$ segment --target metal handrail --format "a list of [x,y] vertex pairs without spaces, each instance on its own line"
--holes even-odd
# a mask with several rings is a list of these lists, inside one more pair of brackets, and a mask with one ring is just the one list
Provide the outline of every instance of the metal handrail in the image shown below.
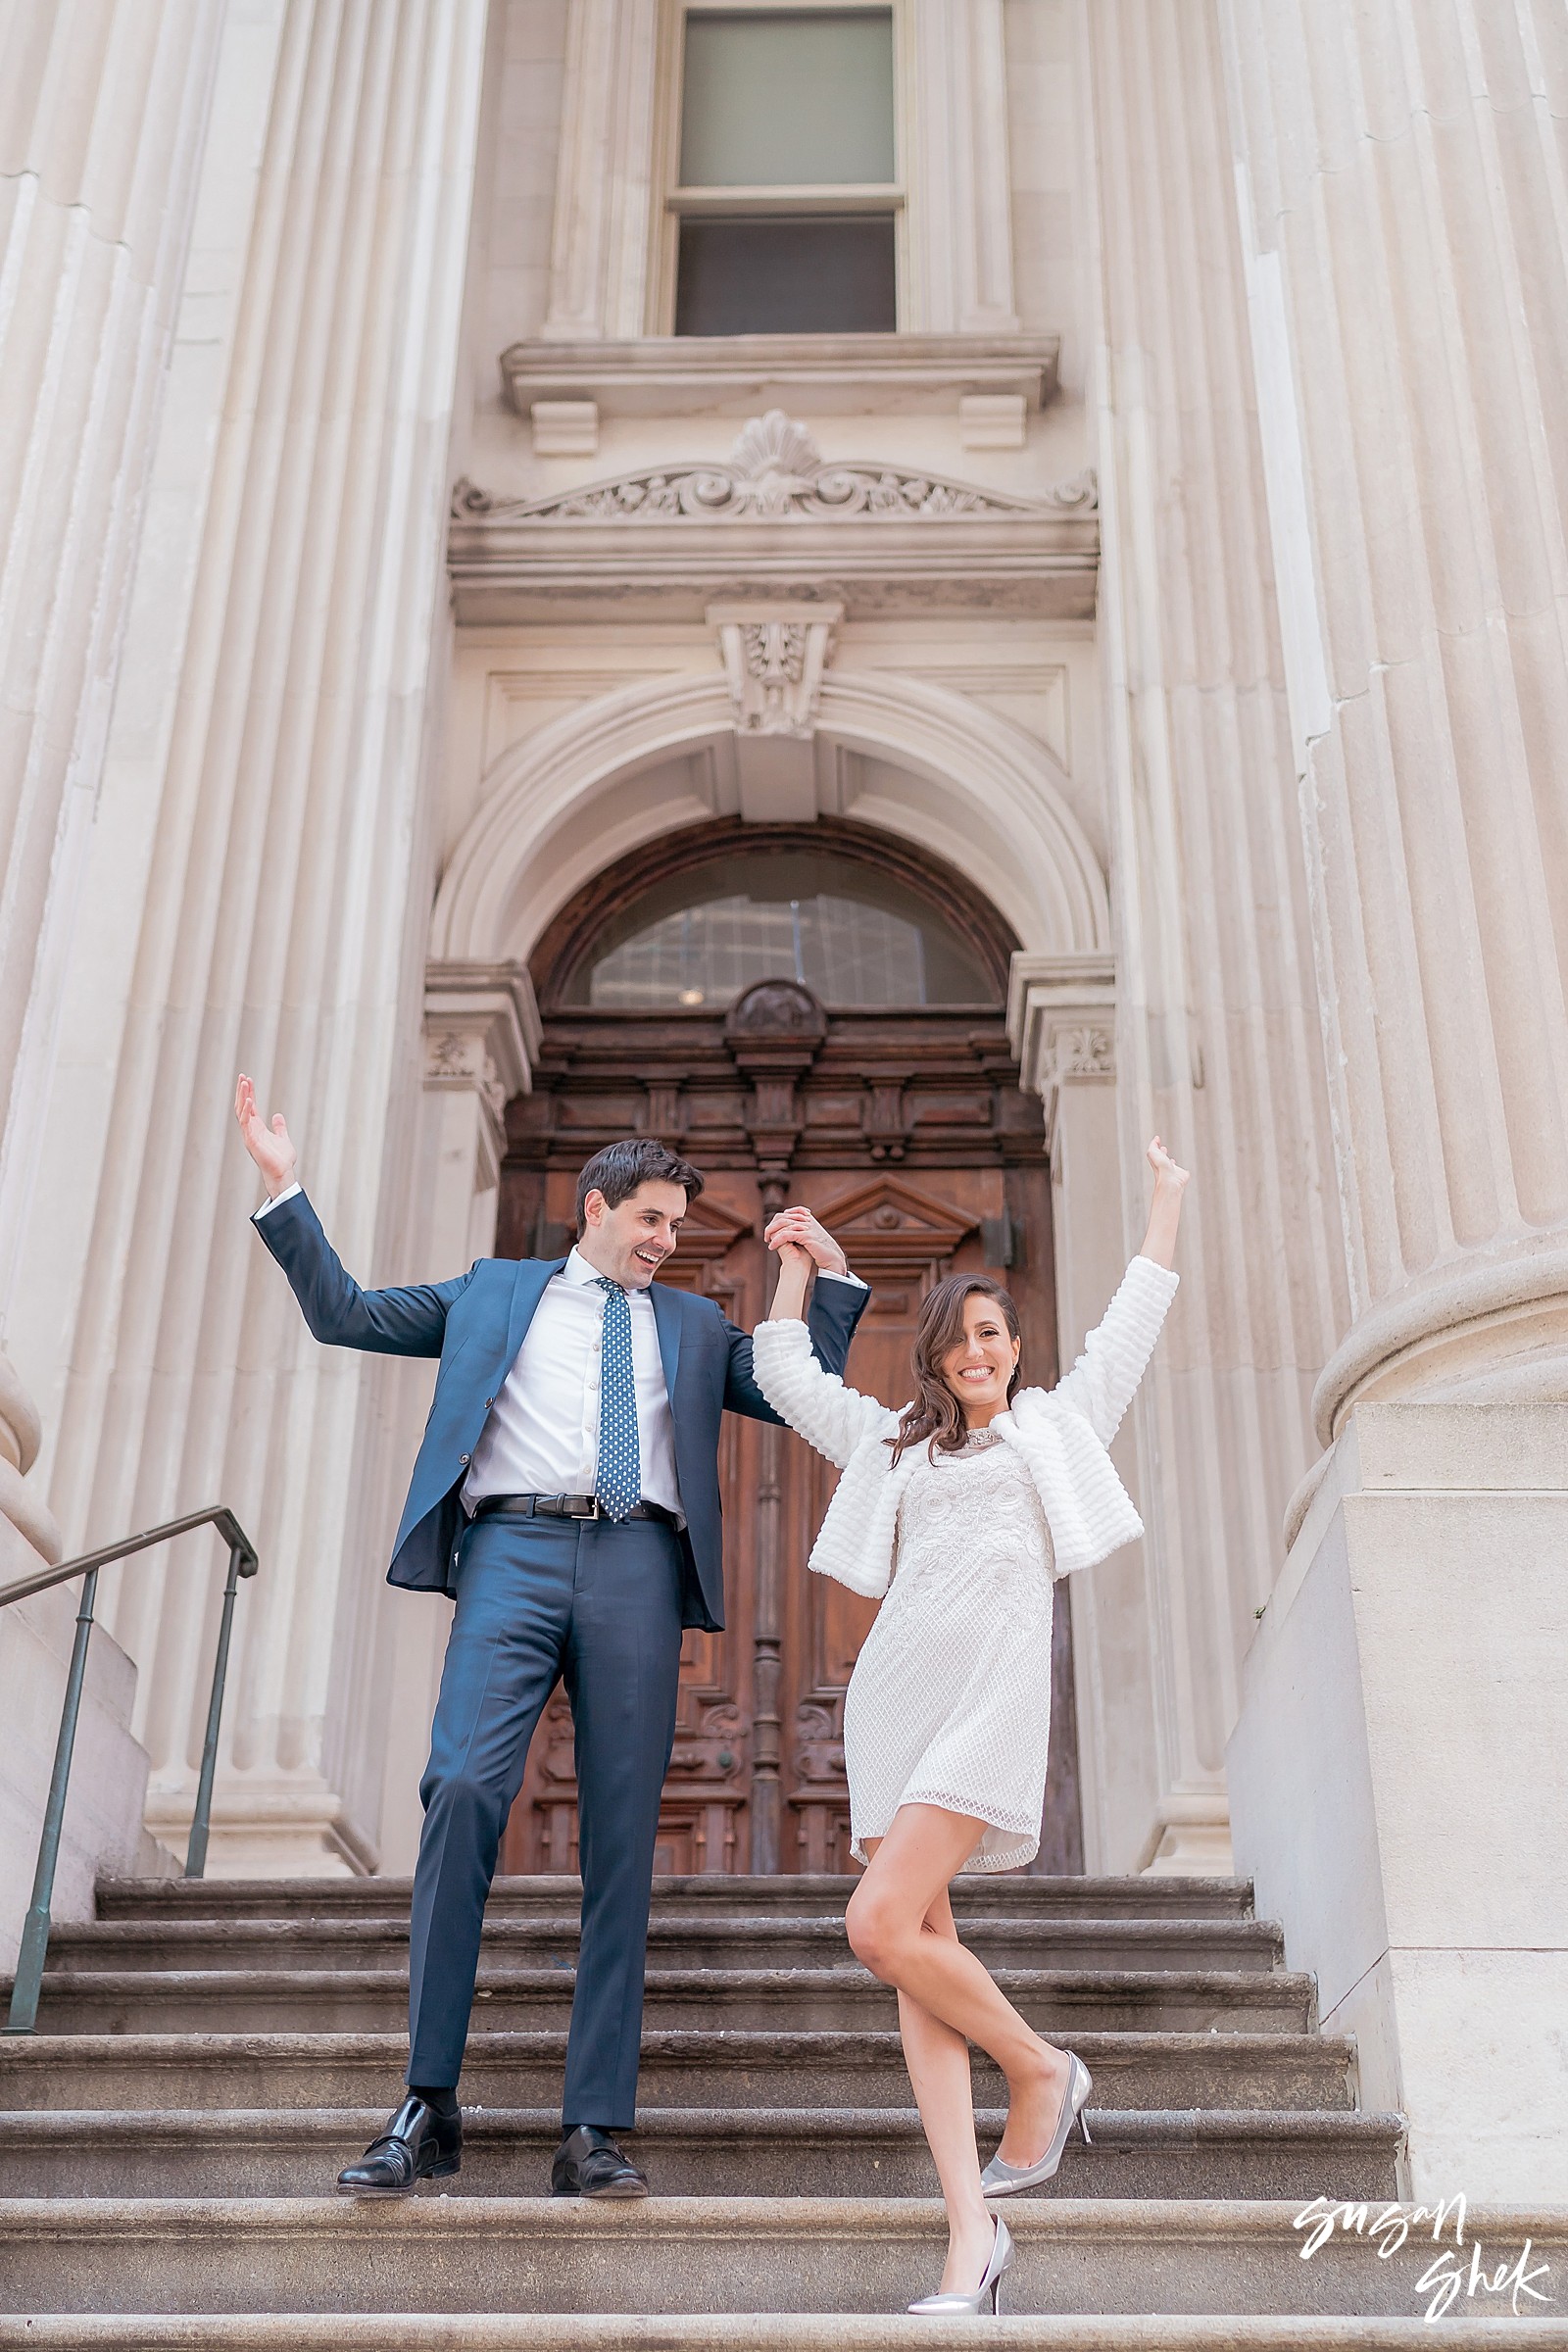
[[31,1901],[24,1923],[5,2034],[31,2034],[35,2025],[51,1925],[50,1912],[72,1759],[80,1707],[99,1570],[107,1565],[207,1524],[215,1525],[230,1548],[200,1774],[185,1865],[185,1878],[202,1878],[205,1869],[222,1701],[238,1579],[257,1574],[258,1552],[227,1506],[213,1506],[1,1587],[0,1608],[82,1575],[83,1580],[52,1777],[43,1821]]

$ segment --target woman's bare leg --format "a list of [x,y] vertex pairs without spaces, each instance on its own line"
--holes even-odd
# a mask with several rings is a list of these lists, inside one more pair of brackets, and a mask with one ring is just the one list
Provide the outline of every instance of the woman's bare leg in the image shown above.
[[929,1805],[902,1806],[884,1839],[867,1842],[868,1868],[851,1899],[847,1922],[852,1947],[871,1972],[897,1987],[906,2063],[948,2208],[951,2245],[942,2286],[969,2289],[978,2283],[991,2250],[993,2227],[981,2196],[967,2043],[979,2042],[1008,2077],[1011,2130],[1017,2121],[1019,2138],[1039,2132],[1036,2156],[1052,2134],[1067,2082],[1066,2059],[1034,2034],[956,1936],[947,1887],[982,1835],[984,1824]]

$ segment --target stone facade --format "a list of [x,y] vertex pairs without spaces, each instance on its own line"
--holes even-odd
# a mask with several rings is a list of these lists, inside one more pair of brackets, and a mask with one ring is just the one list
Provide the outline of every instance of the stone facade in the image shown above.
[[[444,1613],[378,1581],[428,1374],[316,1350],[245,1224],[256,1193],[228,1126],[236,1066],[290,1114],[311,1191],[348,1263],[378,1280],[454,1269],[492,1242],[507,1102],[527,1090],[540,1035],[526,959],[561,908],[613,859],[686,823],[852,817],[946,858],[1013,931],[1009,1035],[1050,1135],[1060,1341],[1075,1347],[1142,1229],[1141,1141],[1156,1126],[1195,1172],[1177,1310],[1119,1451],[1150,1532],[1073,1594],[1086,1860],[1091,1871],[1226,1871],[1234,1848],[1412,2127],[1412,2179],[1473,2194],[1565,2193],[1562,2082],[1525,2082],[1530,2033],[1564,1987],[1561,1915],[1521,1899],[1471,1817],[1473,1905],[1446,1907],[1419,1797],[1377,1768],[1409,1690],[1396,1653],[1418,1624],[1434,1788],[1474,1807],[1451,1741],[1491,1734],[1467,1697],[1475,1646],[1429,1637],[1471,1594],[1495,1674],[1528,1688],[1568,1638],[1550,1559],[1554,1448],[1568,1432],[1564,713],[1562,19],[1548,1],[898,0],[900,334],[695,340],[670,334],[674,0],[172,0],[101,9],[70,74],[44,6],[0,108],[2,853],[0,906],[0,1512],[19,1562],[227,1499],[263,1552],[240,1608],[212,1854],[227,1872],[406,1869],[418,1821],[406,1726],[428,1708]],[[175,1841],[194,1790],[214,1592],[204,1562],[157,1555],[105,1580],[105,1623],[134,1665],[149,1825]],[[1521,2119],[1506,2147],[1445,2105],[1464,1984],[1481,1972],[1518,2018],[1494,2059]],[[1568,1827],[1559,1719],[1531,1699],[1531,1735],[1490,1815],[1505,1858],[1534,1818]],[[1354,1868],[1300,1838],[1300,1757],[1278,1731],[1302,1689],[1301,1742],[1356,1732],[1369,1762],[1322,1793]],[[32,1764],[13,1773],[18,1841],[39,1801]],[[1468,1464],[1463,1502],[1434,1446]]]

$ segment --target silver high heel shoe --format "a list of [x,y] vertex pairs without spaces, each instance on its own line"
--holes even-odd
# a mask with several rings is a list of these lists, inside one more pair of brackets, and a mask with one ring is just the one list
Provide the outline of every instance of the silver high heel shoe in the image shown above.
[[1013,2260],[1013,2241],[1003,2218],[998,2215],[992,2253],[979,2287],[974,2291],[954,2290],[933,2294],[912,2303],[906,2308],[911,2315],[936,2317],[979,2316],[988,2304],[994,2317],[999,2313],[1001,2282]]
[[1013,2195],[1049,2180],[1057,2172],[1071,2129],[1076,2124],[1085,2145],[1092,2144],[1083,2112],[1093,2087],[1089,2072],[1076,2055],[1069,2053],[1069,2078],[1056,2127],[1047,2150],[1035,2165],[1020,2168],[1009,2165],[997,2154],[982,2173],[982,2190],[988,2198]]

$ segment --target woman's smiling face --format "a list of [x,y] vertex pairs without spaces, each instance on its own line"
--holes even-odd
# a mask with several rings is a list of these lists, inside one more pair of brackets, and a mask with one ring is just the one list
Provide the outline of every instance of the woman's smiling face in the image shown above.
[[970,1293],[963,1302],[964,1339],[948,1351],[941,1363],[942,1378],[960,1403],[970,1427],[982,1427],[1006,1406],[1008,1387],[1019,1358],[1020,1345],[1012,1336],[998,1302],[981,1293]]

